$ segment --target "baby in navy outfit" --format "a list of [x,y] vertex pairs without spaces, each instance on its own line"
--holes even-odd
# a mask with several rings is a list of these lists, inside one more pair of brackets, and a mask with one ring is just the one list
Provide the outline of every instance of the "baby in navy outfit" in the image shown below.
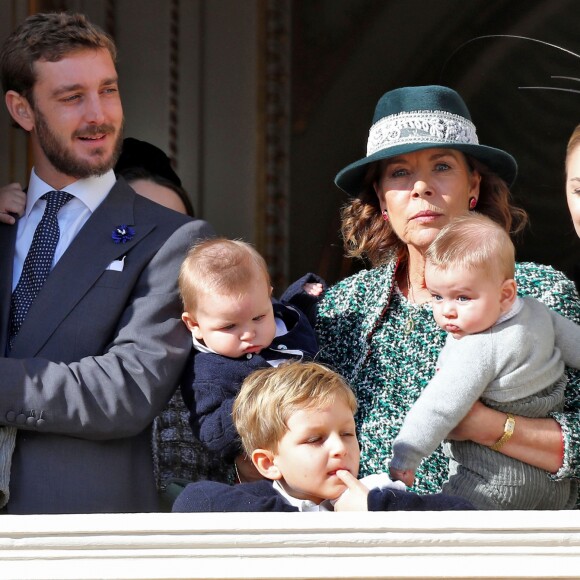
[[183,398],[190,411],[190,423],[194,433],[206,447],[219,454],[226,464],[234,464],[239,481],[262,479],[244,453],[231,417],[233,402],[246,376],[256,369],[275,366],[289,359],[308,360],[314,358],[318,349],[315,334],[308,317],[323,289],[323,279],[309,273],[292,285],[286,292],[283,301],[273,300],[269,273],[264,259],[252,246],[242,241],[217,238],[201,242],[190,250],[182,265],[179,278],[179,287],[184,307],[182,319],[192,334],[194,347],[192,359],[181,386]]

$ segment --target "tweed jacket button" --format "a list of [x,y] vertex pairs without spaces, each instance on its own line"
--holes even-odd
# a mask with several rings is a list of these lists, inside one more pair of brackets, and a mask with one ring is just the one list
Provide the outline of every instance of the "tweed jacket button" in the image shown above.
[[16,416],[16,423],[19,425],[23,425],[26,423],[26,419],[27,419],[26,415],[21,413]]
[[246,356],[246,357],[249,361],[253,356],[253,354],[251,353],[247,353]]
[[6,415],[6,420],[9,422],[15,422],[16,418],[16,413],[13,411],[9,411]]

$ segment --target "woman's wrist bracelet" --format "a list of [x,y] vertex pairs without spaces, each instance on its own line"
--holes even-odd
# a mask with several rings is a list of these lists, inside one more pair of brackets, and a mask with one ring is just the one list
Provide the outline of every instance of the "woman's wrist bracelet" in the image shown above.
[[499,451],[509,440],[512,437],[515,430],[515,417],[511,413],[507,413],[507,417],[506,421],[504,425],[504,431],[502,436],[489,448],[495,451]]

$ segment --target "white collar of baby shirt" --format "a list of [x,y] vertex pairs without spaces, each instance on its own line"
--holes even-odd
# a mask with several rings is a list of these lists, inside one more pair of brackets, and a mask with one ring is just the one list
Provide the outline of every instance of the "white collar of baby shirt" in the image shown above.
[[[276,329],[275,337],[283,336],[289,332],[284,322],[281,318],[275,317],[275,321]],[[193,347],[200,352],[218,354],[212,349],[211,349],[204,344],[199,341],[192,333],[192,337]]]
[[334,511],[332,505],[329,500],[325,500],[319,504],[316,503],[309,500],[302,500],[289,495],[277,479],[273,483],[273,488],[284,497],[288,503],[297,508],[301,512]]
[[209,348],[202,343],[192,334],[192,340],[194,349],[200,352],[205,353],[210,353],[217,354],[215,351]]
[[[277,338],[288,334],[288,330],[283,320],[279,317],[275,317],[276,330],[275,337]],[[212,349],[201,343],[192,333],[192,341],[194,349],[200,352],[218,354]],[[281,345],[276,349],[285,354],[292,355],[300,358],[304,355],[302,351],[287,349],[282,345]],[[277,366],[286,360],[285,358],[279,359],[273,358],[266,361],[272,366]]]
[[502,323],[512,318],[518,314],[522,309],[524,305],[522,298],[516,297],[514,303],[508,311],[500,316],[494,326]]

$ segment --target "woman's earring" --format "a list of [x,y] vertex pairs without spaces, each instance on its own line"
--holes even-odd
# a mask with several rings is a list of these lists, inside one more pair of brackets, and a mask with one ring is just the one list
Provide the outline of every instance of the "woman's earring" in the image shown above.
[[476,198],[472,196],[469,200],[469,208],[470,210],[474,210],[476,206],[478,201],[477,198]]
[[381,214],[384,221],[389,221],[389,217],[387,212],[386,210],[382,210]]

